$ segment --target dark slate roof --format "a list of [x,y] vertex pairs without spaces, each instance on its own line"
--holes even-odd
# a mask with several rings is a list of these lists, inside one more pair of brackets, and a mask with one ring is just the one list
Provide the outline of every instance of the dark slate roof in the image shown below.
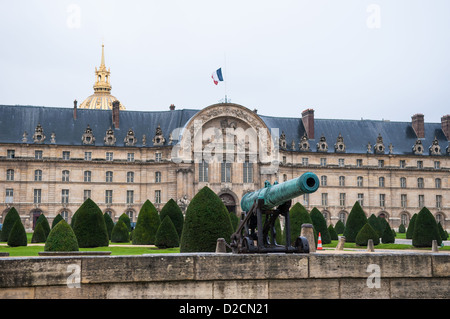
[[[96,139],[95,145],[100,146],[104,145],[103,139],[108,128],[112,126],[112,111],[81,109],[77,109],[77,119],[73,120],[73,108],[42,107],[32,106],[0,106],[0,143],[21,143],[24,131],[28,132],[28,143],[33,143],[32,137],[38,122],[42,125],[46,138],[43,144],[50,144],[50,136],[53,131],[56,136],[56,144],[63,145],[81,145],[81,138],[87,126],[90,126]],[[343,136],[346,147],[346,153],[367,153],[367,143],[372,144],[372,150],[379,134],[382,135],[387,154],[389,143],[393,144],[393,154],[412,154],[412,148],[417,139],[410,122],[397,122],[372,120],[314,119],[315,139],[309,139],[310,146],[312,153],[317,150],[316,145],[322,135],[326,138],[328,145],[328,152],[334,152],[334,145],[339,134]],[[132,128],[138,140],[136,146],[142,146],[142,135],[146,135],[147,141],[146,146],[153,146],[152,140],[155,134],[157,126],[160,125],[168,146],[168,135],[176,128],[183,128],[188,122],[200,110],[184,109],[170,111],[120,111],[120,128],[115,130],[116,146],[123,146],[128,129]],[[279,128],[279,134],[285,132],[287,148],[291,150],[291,141],[295,141],[297,152],[299,142],[305,131],[301,118],[288,118],[259,115],[269,128]],[[425,138],[421,140],[425,149],[424,154],[428,155],[428,149],[435,137],[438,139],[442,154],[445,154],[448,142],[442,131],[440,123],[425,123]]]

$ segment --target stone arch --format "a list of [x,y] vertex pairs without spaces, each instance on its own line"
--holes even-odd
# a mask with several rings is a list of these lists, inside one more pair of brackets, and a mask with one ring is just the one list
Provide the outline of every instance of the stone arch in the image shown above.
[[388,221],[389,223],[389,219],[390,215],[387,211],[383,210],[379,212],[378,211],[377,217],[385,218],[387,222]]
[[131,224],[132,223],[135,223],[137,220],[137,213],[135,209],[131,207],[129,207],[124,211],[125,215],[126,213],[130,219]]
[[327,224],[327,226],[329,226],[331,222],[331,212],[329,210],[325,209],[323,210],[321,211],[323,212],[321,212],[325,219]]
[[103,214],[108,213],[113,221],[117,221],[117,219],[121,216],[116,216],[116,211],[113,209],[109,207],[108,207],[103,210]]
[[400,217],[400,221],[399,225],[403,223],[405,227],[408,227],[411,219],[411,213],[407,211],[401,211],[399,215]]
[[33,208],[29,213],[29,218],[31,225],[28,225],[32,227],[30,228],[34,230],[36,223],[37,220],[40,215],[43,214],[45,215],[43,210],[39,208]]
[[[56,218],[56,215],[60,214],[67,223],[70,223],[73,217],[73,214],[71,210],[63,207],[64,208],[59,209],[55,216]],[[64,216],[64,212],[67,212],[67,216]]]
[[237,195],[232,191],[228,189],[224,190],[221,190],[218,194],[219,197],[222,201],[230,213],[233,213],[237,215],[238,212],[239,202]]
[[446,229],[446,221],[447,217],[445,213],[441,211],[439,211],[434,214],[434,215],[436,222],[440,222],[444,230]]
[[345,226],[346,224],[346,223],[349,213],[345,210],[341,210],[340,212],[339,210],[338,216],[338,220],[342,220],[340,221],[344,223]]

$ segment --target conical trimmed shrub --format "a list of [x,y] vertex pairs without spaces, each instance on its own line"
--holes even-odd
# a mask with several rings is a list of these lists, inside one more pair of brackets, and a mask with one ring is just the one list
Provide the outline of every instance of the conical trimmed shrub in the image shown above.
[[142,205],[137,219],[136,226],[133,232],[132,245],[151,245],[155,244],[156,233],[160,224],[160,218],[156,209],[152,203],[147,199],[146,202]]
[[45,234],[47,238],[50,232],[50,226],[48,220],[44,214],[41,214],[36,221],[36,223],[35,228],[38,224],[42,224],[42,227],[45,233]]
[[50,232],[45,244],[44,251],[79,251],[79,248],[77,238],[71,226],[63,219],[54,226]]
[[337,234],[340,235],[338,234],[343,234],[345,230],[345,226],[343,222],[340,220],[338,220],[335,225],[334,228]]
[[436,240],[438,245],[441,245],[442,241],[435,218],[427,208],[423,207],[417,216],[415,223],[413,236],[412,241],[413,246],[418,247],[432,247],[432,241]]
[[417,213],[413,215],[409,223],[406,233],[406,239],[412,239],[414,233],[414,229],[415,223],[417,217]]
[[111,236],[112,230],[114,227],[114,223],[109,214],[105,213],[103,215],[105,221],[106,229],[107,227],[108,238],[111,239]]
[[352,209],[347,219],[343,236],[345,236],[346,242],[355,242],[356,237],[359,232],[364,226],[367,222],[367,218],[363,210],[358,201],[356,201],[352,208]]
[[368,240],[372,238],[374,246],[379,244],[379,239],[378,234],[373,228],[370,224],[366,223],[360,230],[357,235],[355,239],[355,241],[356,245],[361,246],[367,246],[368,244]]
[[57,225],[59,221],[63,220],[63,216],[62,218],[61,214],[59,214],[53,219],[52,224],[52,229]]
[[159,249],[178,247],[179,245],[179,239],[177,231],[170,217],[166,215],[159,227],[156,234],[155,244]]
[[448,235],[443,228],[441,222],[440,222],[436,225],[438,226],[438,230],[442,240],[447,240]]
[[321,234],[322,244],[327,244],[331,243],[331,238],[328,230],[327,223],[321,212],[315,207],[311,210],[310,215],[313,225],[315,229],[315,230]]
[[406,229],[404,225],[402,224],[400,224],[398,231],[400,233],[406,233]]
[[329,230],[331,240],[337,240],[339,239],[338,236],[337,232],[336,232],[334,227],[333,227],[331,223],[328,227],[328,232]]
[[161,210],[160,215],[160,220],[162,221],[167,216],[169,216],[177,231],[179,237],[180,236],[183,228],[184,218],[182,211],[176,202],[172,199],[170,199],[163,207]]
[[111,242],[118,243],[120,243],[129,242],[130,240],[128,229],[126,225],[123,220],[118,220],[118,221],[114,226],[111,233]]
[[9,235],[14,225],[18,219],[20,222],[20,217],[17,211],[14,207],[11,207],[5,217],[3,222],[2,231],[0,237],[0,241],[3,242],[7,242],[8,240]]
[[[294,241],[300,236],[301,232],[301,224],[312,224],[314,227],[311,217],[305,207],[298,202],[290,208],[289,214],[290,220],[290,239],[292,244],[296,242]],[[317,238],[316,241],[317,244]]]
[[73,227],[73,230],[77,238],[79,247],[81,248],[102,247],[109,245],[109,239],[104,218],[102,212],[95,202],[88,198],[75,213],[76,217]]
[[395,243],[395,237],[394,232],[391,228],[388,222],[385,219],[385,225],[383,233],[381,237],[381,241],[383,244],[390,243]]
[[12,247],[25,246],[27,246],[27,236],[23,225],[21,221],[22,220],[17,220],[14,225],[10,232],[8,239],[7,244]]
[[119,217],[118,221],[121,220],[124,222],[127,227],[129,233],[130,231],[131,233],[131,221],[129,217],[126,213],[124,213]]
[[228,242],[233,232],[232,225],[230,220],[229,213],[222,201],[209,187],[205,186],[195,195],[187,208],[185,218],[182,234],[180,241],[180,252],[214,252],[216,248],[217,238],[223,238]]
[[45,243],[46,241],[47,236],[46,236],[42,223],[38,223],[35,228],[32,236],[31,243]]
[[378,219],[374,214],[371,214],[367,221],[378,234],[379,237],[381,237],[383,233],[383,228],[384,228],[380,221],[379,217]]

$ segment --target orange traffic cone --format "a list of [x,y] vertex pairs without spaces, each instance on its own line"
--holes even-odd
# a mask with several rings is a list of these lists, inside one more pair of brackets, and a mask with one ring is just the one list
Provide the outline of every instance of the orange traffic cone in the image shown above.
[[321,250],[323,249],[322,246],[321,234],[319,231],[318,241],[317,250]]

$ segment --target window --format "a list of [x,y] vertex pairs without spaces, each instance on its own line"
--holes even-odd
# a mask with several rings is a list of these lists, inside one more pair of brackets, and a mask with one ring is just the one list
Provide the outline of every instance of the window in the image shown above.
[[84,159],[84,160],[89,161],[93,160],[92,159],[92,152],[85,152]]
[[65,171],[62,171],[62,182],[69,182],[70,174],[71,173],[67,170],[63,170]]
[[379,203],[380,207],[384,207],[386,206],[385,203],[385,194],[379,194]]
[[282,159],[282,163],[285,164],[286,164],[286,159],[287,161],[286,156],[283,156]]
[[434,168],[436,169],[440,169],[440,161],[434,161]]
[[199,162],[199,182],[208,182],[208,172],[209,166],[208,168],[208,163],[203,160],[200,164]]
[[127,194],[126,203],[129,204],[133,204],[134,202],[134,191],[132,190],[127,190]]
[[128,210],[127,212],[126,210],[126,215],[129,217],[132,222],[133,218],[133,211],[132,210]]
[[35,170],[34,175],[34,181],[42,181],[42,170]]
[[156,173],[155,171],[155,183],[161,183],[161,172],[157,171]]
[[442,226],[444,220],[444,216],[442,214],[438,213],[435,218],[437,223],[441,223]]
[[38,160],[42,160],[43,158],[43,151],[39,150],[35,150],[35,159]]
[[401,213],[401,224],[403,224],[405,226],[409,225],[408,224],[409,219],[407,214],[403,213],[402,215]]
[[286,182],[287,180],[287,174],[283,174],[283,182]]
[[345,186],[345,176],[339,176],[339,186]]
[[320,158],[320,165],[322,166],[326,166],[327,164],[327,159],[325,158]]
[[379,177],[379,187],[385,187],[385,178],[383,177]]
[[130,162],[134,162],[134,153],[127,153],[127,161]]
[[106,174],[106,182],[108,183],[112,183],[113,181],[113,172],[111,171],[107,171]]
[[13,203],[13,196],[14,194],[13,189],[6,189],[6,192],[5,203],[9,204],[7,203]]
[[435,188],[436,188],[440,189],[441,187],[441,180],[440,178],[436,178],[435,181]]
[[247,161],[243,163],[243,182],[246,183],[252,183],[253,181],[253,163],[247,162]]
[[84,182],[91,182],[91,178],[92,174],[91,171],[84,171]]
[[7,170],[6,179],[8,181],[14,181],[14,171],[13,169],[9,169]]
[[162,158],[162,153],[158,152],[156,153],[155,154],[155,161],[157,162],[161,162]]
[[417,180],[418,184],[418,188],[424,188],[424,179],[422,178],[418,178]]
[[442,195],[436,195],[436,208],[441,209],[442,207]]
[[327,186],[327,176],[321,176],[321,186]]
[[425,202],[424,195],[420,195],[418,196],[419,208],[423,208],[425,206]]
[[346,194],[344,193],[340,193],[339,196],[340,202],[340,206],[345,206],[345,204]]
[[113,152],[106,152],[106,160],[109,161],[113,161]]
[[221,181],[222,183],[231,182],[231,163],[226,162],[222,162],[221,165]]
[[323,193],[321,194],[322,200],[322,206],[328,206],[328,193]]
[[401,194],[401,207],[405,209],[407,208],[407,195],[405,194]]
[[41,189],[34,189],[34,203],[37,204],[41,203]]
[[358,167],[362,167],[362,159],[357,159],[356,162],[356,166]]
[[91,198],[91,190],[84,190],[84,194],[83,199],[85,201],[89,198]]
[[419,160],[418,162],[417,160],[417,168],[422,169],[423,167],[423,161]]
[[404,160],[400,160],[399,167],[401,168],[405,168],[406,166],[406,161]]
[[302,164],[303,166],[307,166],[308,164],[308,158],[302,158]]
[[161,190],[155,190],[155,203],[160,204],[161,202]]
[[357,198],[357,200],[361,206],[364,206],[364,194],[362,193],[358,193]]
[[339,215],[339,220],[343,223],[345,224],[346,220],[346,213],[344,212],[340,212]]
[[68,217],[69,213],[65,210],[63,210],[60,214],[63,219],[67,222],[68,222]]
[[112,204],[112,200],[113,192],[112,190],[106,190],[105,193],[105,203],[108,204]]
[[7,158],[10,159],[14,159],[15,157],[15,150],[7,150]]
[[363,178],[362,176],[358,176],[357,179],[357,187],[363,187]]
[[68,204],[69,202],[69,190],[67,189],[63,189],[62,192],[61,203],[64,204]]
[[344,167],[345,164],[345,160],[343,158],[339,158],[341,159],[338,159],[338,163],[339,167]]
[[63,151],[62,154],[62,159],[65,160],[70,160],[70,151]]
[[401,177],[400,180],[400,187],[402,188],[406,188],[406,179],[405,177]]
[[378,168],[383,168],[384,166],[384,160],[378,160]]
[[309,193],[305,193],[304,195],[303,193],[303,205],[305,206],[309,206]]
[[127,183],[134,183],[134,172],[127,172]]

